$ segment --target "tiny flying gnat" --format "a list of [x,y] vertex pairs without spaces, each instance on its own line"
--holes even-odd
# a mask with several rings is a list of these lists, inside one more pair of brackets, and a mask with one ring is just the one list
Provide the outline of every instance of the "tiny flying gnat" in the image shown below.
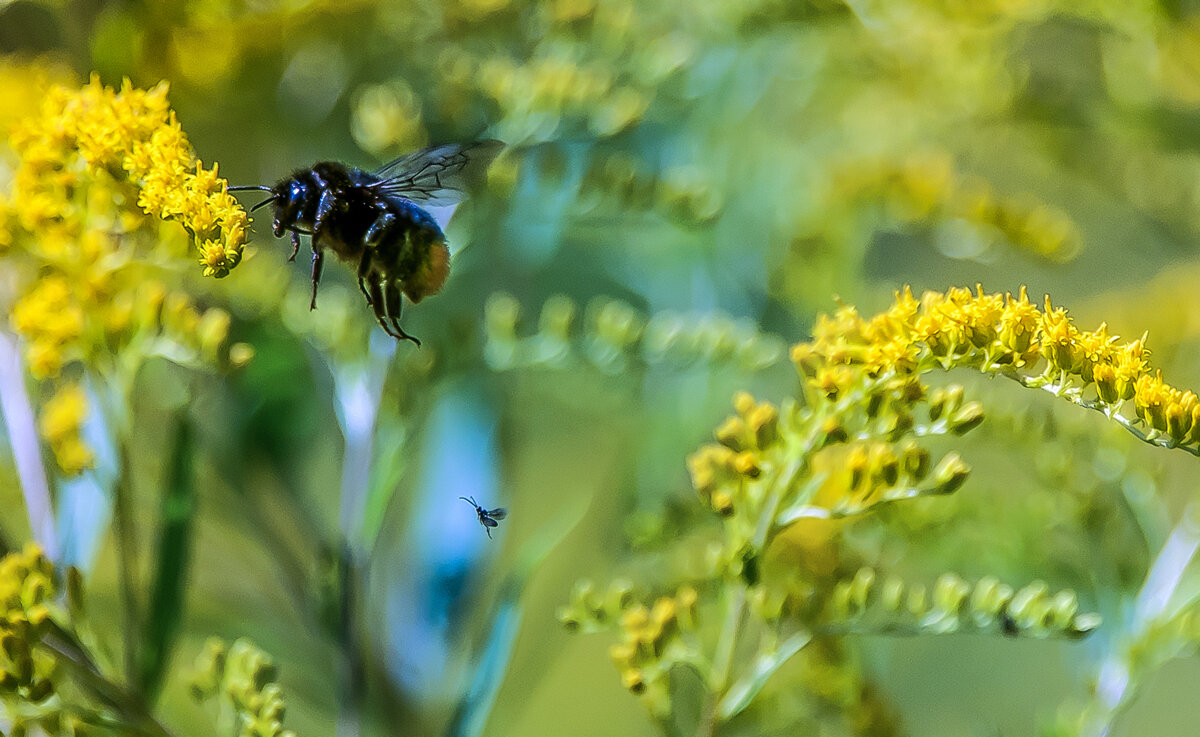
[[472,505],[475,509],[479,522],[484,527],[490,540],[491,539],[490,528],[494,528],[498,526],[498,520],[503,520],[507,514],[506,508],[497,508],[489,510],[477,504],[473,498],[459,497],[462,500]]
[[400,157],[372,173],[329,160],[298,171],[270,187],[263,185],[228,187],[228,191],[258,190],[271,194],[268,199],[253,206],[250,212],[273,203],[273,232],[277,238],[289,231],[292,248],[290,262],[299,252],[301,235],[309,235],[312,253],[310,309],[314,309],[326,248],[342,260],[357,265],[357,281],[380,326],[391,336],[420,345],[420,341],[399,326],[403,295],[415,304],[439,291],[449,275],[449,253],[441,227],[422,206],[444,206],[458,203],[465,197],[468,186],[477,182],[505,144],[496,140],[483,140],[468,144],[451,144],[431,147]]

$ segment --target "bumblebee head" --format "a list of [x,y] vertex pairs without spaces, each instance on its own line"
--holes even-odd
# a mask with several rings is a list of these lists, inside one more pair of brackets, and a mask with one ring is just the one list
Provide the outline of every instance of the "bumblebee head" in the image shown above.
[[276,237],[282,236],[285,230],[295,225],[303,216],[306,203],[311,201],[310,192],[311,185],[299,173],[281,181],[273,187],[256,185],[227,187],[227,191],[262,191],[270,194],[269,198],[258,203],[250,208],[250,213],[269,204],[274,205],[273,222],[273,232]]
[[275,207],[273,226],[276,237],[282,236],[284,228],[295,224],[301,217],[304,206],[309,199],[309,185],[298,174],[281,182],[272,190]]

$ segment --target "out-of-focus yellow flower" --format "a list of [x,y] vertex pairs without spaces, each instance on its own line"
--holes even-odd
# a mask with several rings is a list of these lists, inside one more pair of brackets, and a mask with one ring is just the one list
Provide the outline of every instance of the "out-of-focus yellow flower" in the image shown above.
[[40,433],[53,452],[60,468],[69,476],[91,467],[95,461],[91,451],[81,438],[81,431],[89,410],[87,398],[82,388],[75,384],[69,384],[61,387],[42,409],[39,425]]
[[388,84],[368,85],[361,89],[353,111],[352,132],[356,142],[366,150],[377,154],[389,149],[405,151],[419,148],[428,142],[423,126],[420,101],[411,86],[403,80],[397,79]]
[[11,553],[0,560],[0,642],[4,643],[0,663],[0,696],[7,700],[13,697],[36,703],[42,702],[54,693],[53,664],[37,652],[41,636],[49,622],[49,604],[55,596],[53,567],[35,544],[29,544],[22,551]]
[[870,159],[851,162],[837,168],[833,171],[826,209],[847,204],[855,206],[862,200],[880,199],[891,216],[902,221],[951,220],[968,223],[990,233],[1001,235],[1013,246],[1039,258],[1058,263],[1068,262],[1079,254],[1081,239],[1077,225],[1069,215],[1028,195],[1002,196],[985,180],[972,176],[961,176],[956,172],[952,158],[944,152],[935,151],[915,154],[899,162],[888,159]]

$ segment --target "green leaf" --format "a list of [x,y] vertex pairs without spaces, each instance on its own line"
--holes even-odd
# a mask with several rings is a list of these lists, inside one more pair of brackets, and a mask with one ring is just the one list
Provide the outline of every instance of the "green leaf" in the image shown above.
[[190,543],[195,504],[193,471],[194,449],[191,426],[185,414],[181,413],[177,422],[174,447],[162,500],[160,532],[156,560],[157,564],[147,620],[143,634],[139,660],[139,676],[148,700],[153,701],[161,686],[166,664],[179,629],[183,612],[184,592],[190,560]]
[[810,632],[799,632],[789,637],[779,647],[768,652],[759,654],[753,662],[749,671],[735,682],[726,692],[718,705],[718,716],[723,721],[730,719],[746,708],[776,670],[811,641],[812,637]]

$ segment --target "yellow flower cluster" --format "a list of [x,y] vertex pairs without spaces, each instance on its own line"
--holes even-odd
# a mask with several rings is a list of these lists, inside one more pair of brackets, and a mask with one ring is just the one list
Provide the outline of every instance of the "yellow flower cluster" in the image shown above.
[[237,716],[237,734],[241,737],[295,737],[295,733],[282,727],[285,705],[280,687],[276,682],[276,668],[268,655],[246,639],[238,639],[228,647],[220,639],[212,638],[207,641],[196,662],[197,671],[192,682],[192,694],[198,700],[222,698]]
[[72,285],[66,276],[50,274],[39,279],[30,290],[14,307],[9,320],[13,329],[28,339],[27,358],[31,374],[36,378],[42,379],[57,376],[61,370],[66,356],[66,349],[82,336],[85,325],[85,312],[74,297]]
[[903,161],[879,160],[861,161],[839,167],[832,176],[834,200],[846,202],[868,199],[881,201],[892,217],[905,221],[918,221],[930,219],[959,220],[993,231],[1015,246],[1041,258],[1060,263],[1072,260],[1079,252],[1081,240],[1077,225],[1067,213],[1039,202],[1029,195],[1005,196],[997,193],[987,181],[977,177],[964,177],[956,172],[951,158],[943,152],[917,154]]
[[[14,127],[10,141],[17,159],[9,193],[0,198],[0,254],[20,296],[10,310],[10,325],[23,339],[29,371],[38,380],[59,380],[67,363],[78,361],[103,375],[134,362],[118,358],[123,352],[166,353],[178,361],[231,366],[249,359],[247,347],[226,345],[230,318],[222,309],[199,310],[188,292],[167,285],[181,281],[178,273],[187,240],[183,231],[163,220],[181,222],[201,251],[206,273],[221,277],[240,260],[246,233],[247,215],[225,191],[224,181],[196,163],[177,121],[167,105],[165,84],[148,91],[133,89],[127,81],[120,93],[102,86],[96,78],[79,90],[55,85],[46,92],[40,108]],[[40,429],[64,474],[75,474],[93,465],[92,453],[79,434],[88,410],[85,394],[74,383],[61,388],[42,409]]]
[[[110,186],[128,183],[136,187],[136,204],[146,214],[181,223],[191,233],[207,275],[223,277],[240,261],[247,234],[248,215],[225,189],[225,182],[197,161],[168,103],[166,82],[148,91],[134,89],[127,79],[119,93],[102,85],[96,76],[79,91],[56,85],[47,92],[39,115],[13,128],[10,143],[22,162],[14,177],[14,197],[23,227],[31,231],[60,230],[56,245],[66,246],[82,235],[67,203],[71,190],[87,177],[111,178]],[[127,210],[115,214],[108,230],[116,235],[136,228],[137,215]],[[111,193],[97,190],[96,199],[106,199]]]
[[[1079,405],[1104,412],[1146,441],[1165,447],[1182,447],[1200,455],[1200,405],[1194,392],[1182,391],[1164,383],[1160,372],[1150,373],[1145,337],[1123,344],[1102,324],[1094,332],[1077,329],[1065,309],[1054,307],[1047,296],[1042,310],[1029,302],[1024,288],[1016,295],[985,294],[980,286],[976,293],[957,287],[945,293],[927,292],[918,303],[908,289],[898,293],[891,309],[870,319],[861,318],[853,307],[843,306],[832,316],[819,317],[812,342],[796,345],[791,354],[812,393],[828,395],[850,388],[857,368],[871,377],[911,378],[935,368],[972,367],[989,374],[1008,376],[1028,387],[1042,388]],[[1131,403],[1133,418],[1121,413]]]
[[54,573],[52,565],[36,545],[30,544],[23,551],[11,553],[0,560],[0,695],[13,696],[21,700],[34,703],[42,702],[53,694],[53,661],[37,650],[39,641],[49,621],[50,611],[47,604],[55,597]]
[[678,591],[674,597],[659,597],[649,609],[639,603],[625,610],[619,621],[624,640],[610,648],[610,655],[621,674],[622,684],[631,691],[639,694],[645,692],[647,688],[661,683],[664,688],[669,669],[674,663],[663,658],[668,648],[679,636],[681,630],[690,630],[694,625],[694,609],[699,598],[695,589],[685,586]]
[[730,417],[714,432],[720,444],[705,445],[689,457],[687,462],[694,487],[708,506],[723,517],[734,513],[735,492],[744,480],[758,479],[762,472],[763,452],[772,447],[778,436],[779,413],[777,408],[768,403],[757,403],[749,393],[741,392],[733,399],[738,415]]

